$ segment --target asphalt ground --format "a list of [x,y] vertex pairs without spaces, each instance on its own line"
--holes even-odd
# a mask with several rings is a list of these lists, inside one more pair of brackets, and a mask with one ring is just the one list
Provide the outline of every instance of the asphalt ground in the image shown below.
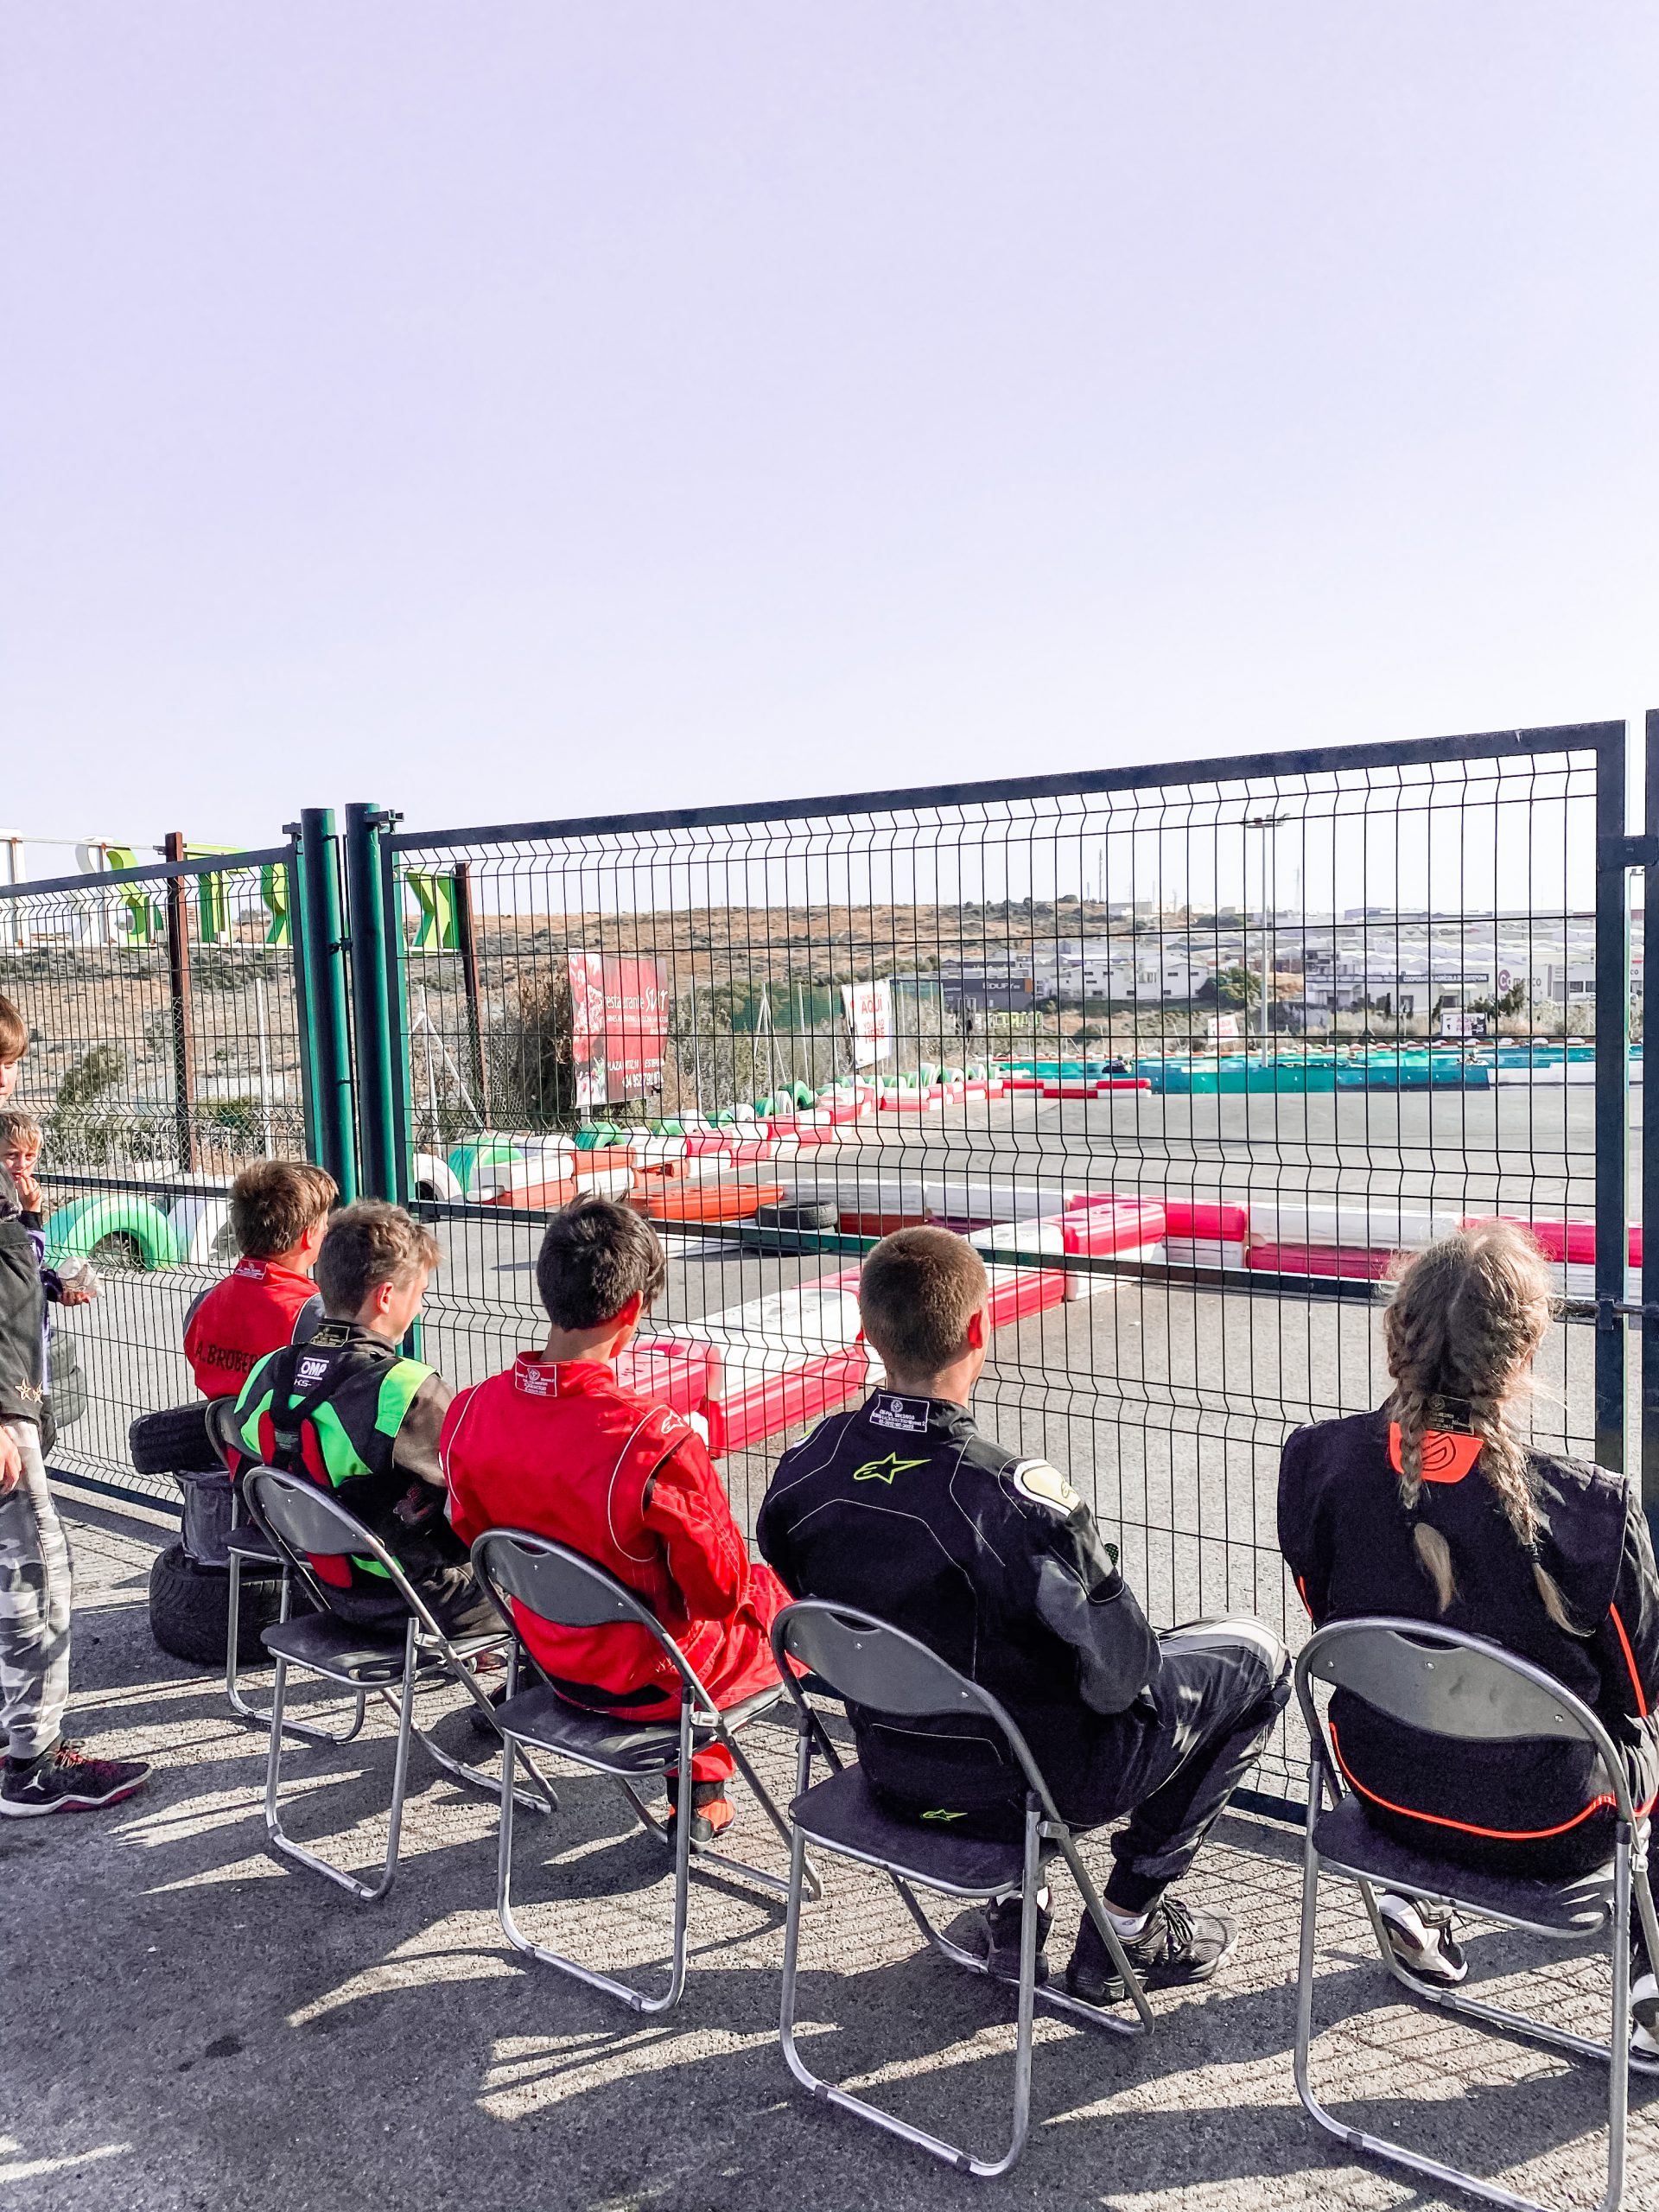
[[[1300,2113],[1291,2077],[1300,1846],[1292,1831],[1256,1819],[1227,1818],[1201,1857],[1186,1893],[1239,1917],[1243,1937],[1223,1976],[1200,1992],[1154,1993],[1155,2033],[1133,2046],[1050,2018],[1039,2020],[1031,2143],[1011,2177],[978,2183],[813,2102],[789,2080],[777,2044],[781,1909],[723,1877],[693,1883],[691,1974],[678,2011],[648,2022],[511,1952],[494,1920],[495,1809],[416,1757],[397,1885],[371,1908],[264,1854],[262,1734],[231,1719],[219,1683],[156,1654],[144,1624],[146,1570],[162,1528],[65,1495],[78,1575],[72,1725],[104,1753],[145,1752],[158,1769],[147,1791],[110,1813],[0,1829],[9,1910],[0,2040],[0,2190],[12,2212],[416,2212],[521,2203],[599,2212],[846,2212],[875,2204],[1145,2212],[1168,2202],[1216,2212],[1325,2212],[1453,2202],[1350,2156]],[[1338,2115],[1560,2205],[1590,2206],[1599,2193],[1605,2074],[1468,2030],[1404,1999],[1378,1964],[1351,1893],[1332,1889],[1319,1913],[1314,2078]],[[1012,1999],[925,1950],[893,1893],[864,1870],[836,1865],[803,1929],[801,2047],[815,2068],[988,2155],[1001,2148],[1010,2094]],[[563,1776],[557,1820],[519,1821],[517,1886],[532,1934],[614,1969],[645,1970],[666,1944],[666,1861],[604,1784]],[[301,1838],[362,1868],[378,1849],[390,1769],[389,1720],[341,1753],[297,1749],[285,1763],[284,1815]],[[1474,1930],[1469,1946],[1483,1992],[1590,2030],[1606,1989],[1605,1960]],[[1634,2082],[1628,2205],[1659,2202],[1659,2083]],[[758,1726],[750,1740],[767,1778],[787,1794],[791,1739]],[[451,1691],[422,1701],[441,1741],[477,1756]],[[775,1872],[782,1856],[747,1801],[734,1843]],[[1077,1906],[1062,1886],[1052,1953],[1062,1964]]]

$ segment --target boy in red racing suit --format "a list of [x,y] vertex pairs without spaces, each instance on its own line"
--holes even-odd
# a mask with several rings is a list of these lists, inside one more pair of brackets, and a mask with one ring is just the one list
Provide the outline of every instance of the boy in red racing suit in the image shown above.
[[[733,1706],[776,1681],[768,1628],[788,1596],[767,1567],[752,1562],[703,1442],[681,1414],[643,1400],[618,1382],[613,1363],[663,1283],[666,1262],[654,1230],[640,1215],[601,1198],[578,1198],[550,1222],[537,1262],[537,1287],[552,1325],[542,1354],[520,1354],[511,1369],[456,1395],[439,1442],[454,1530],[468,1542],[490,1527],[516,1527],[569,1546],[610,1571],[645,1601],[720,1707]],[[522,1639],[554,1688],[575,1704],[635,1719],[661,1719],[678,1714],[681,1679],[658,1643],[634,1624],[566,1628],[518,1611]],[[696,1751],[693,1763],[694,1840],[706,1842],[731,1823],[731,1753],[717,1744]]]
[[308,1163],[261,1159],[244,1168],[231,1187],[229,1219],[240,1256],[234,1269],[194,1300],[185,1317],[184,1351],[198,1389],[208,1399],[237,1398],[252,1370],[269,1354],[285,1344],[307,1342],[322,1319],[322,1302],[312,1276],[338,1190],[327,1171]]

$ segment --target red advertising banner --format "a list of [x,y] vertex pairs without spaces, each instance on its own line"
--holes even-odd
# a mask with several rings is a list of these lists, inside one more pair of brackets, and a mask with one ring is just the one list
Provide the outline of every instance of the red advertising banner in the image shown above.
[[573,1009],[573,1059],[577,1108],[614,1103],[657,1093],[662,1089],[662,1063],[671,1004],[658,962],[652,957],[573,952],[567,957]]

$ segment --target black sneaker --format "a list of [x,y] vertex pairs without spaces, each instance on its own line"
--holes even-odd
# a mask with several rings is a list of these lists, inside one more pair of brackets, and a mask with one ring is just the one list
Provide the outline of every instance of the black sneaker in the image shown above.
[[1395,1961],[1403,1973],[1417,1981],[1438,1987],[1457,1986],[1467,1978],[1467,1960],[1454,1934],[1455,1921],[1452,1907],[1400,1894],[1378,1891],[1376,1900]]
[[[963,1948],[978,1949],[990,1978],[1014,1986],[1019,1985],[1022,1899],[1015,1896],[996,1899],[981,1909],[965,1931],[968,1938]],[[1050,1968],[1044,1947],[1054,1919],[1046,1888],[1039,1892],[1035,1980],[1038,1987],[1046,1984]]]
[[[469,1700],[468,1718],[471,1727],[480,1737],[492,1739],[497,1738],[498,1732],[492,1721],[475,1701]],[[506,1687],[504,1681],[484,1692],[486,1700],[493,1711],[498,1711],[506,1700]]]
[[[714,1781],[692,1783],[690,1841],[695,1846],[710,1843],[735,1821],[735,1811],[726,1794],[726,1783]],[[677,1837],[678,1814],[677,1777],[669,1777],[669,1805],[664,1824],[671,1844]]]
[[149,1762],[101,1759],[86,1757],[77,1743],[66,1740],[28,1766],[19,1768],[8,1759],[0,1785],[0,1816],[13,1818],[39,1817],[69,1811],[99,1809],[123,1800],[142,1786],[151,1772]]
[[[1144,1929],[1135,1938],[1122,1938],[1122,1948],[1142,1985],[1154,1987],[1185,1985],[1209,1980],[1230,1955],[1236,1943],[1236,1924],[1227,1916],[1195,1910],[1173,1896],[1165,1895],[1151,1910]],[[1128,1991],[1093,1921],[1085,1910],[1065,1975],[1066,1992],[1081,2002],[1097,2006],[1122,2000]]]

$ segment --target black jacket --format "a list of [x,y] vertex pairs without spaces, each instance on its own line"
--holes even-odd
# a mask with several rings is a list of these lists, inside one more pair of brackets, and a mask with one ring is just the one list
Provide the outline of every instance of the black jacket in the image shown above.
[[[1155,1686],[1161,1662],[1157,1641],[1085,1505],[1047,1461],[1022,1458],[982,1436],[962,1406],[880,1391],[858,1410],[833,1415],[779,1462],[757,1524],[758,1548],[792,1593],[853,1605],[910,1632],[1005,1704],[1045,1772],[1077,1752],[1079,1735],[1109,1729]],[[896,1719],[850,1707],[862,1764],[879,1790],[907,1808],[1001,1804],[1025,1787],[1002,1746],[979,1721]]]
[[20,1205],[10,1175],[0,1167],[0,1419],[41,1421],[45,1388],[44,1359],[45,1292],[36,1249],[22,1220]]
[[[1420,1516],[1447,1540],[1458,1590],[1444,1616],[1414,1551],[1389,1454],[1389,1416],[1382,1411],[1305,1427],[1287,1440],[1281,1459],[1278,1508],[1280,1544],[1315,1624],[1372,1613],[1422,1619],[1488,1637],[1549,1672],[1590,1705],[1626,1754],[1638,1807],[1652,1799],[1659,1777],[1659,1577],[1640,1501],[1624,1478],[1585,1463],[1537,1452],[1530,1455],[1546,1523],[1538,1557],[1554,1577],[1583,1637],[1564,1633],[1547,1614],[1525,1554],[1478,1467],[1423,1483]],[[1515,1745],[1446,1742],[1389,1719],[1350,1693],[1335,1693],[1330,1713],[1338,1758],[1353,1786],[1375,1803],[1483,1837],[1530,1845],[1572,1829],[1606,1802],[1594,1754],[1580,1745],[1541,1740],[1518,1756]]]

